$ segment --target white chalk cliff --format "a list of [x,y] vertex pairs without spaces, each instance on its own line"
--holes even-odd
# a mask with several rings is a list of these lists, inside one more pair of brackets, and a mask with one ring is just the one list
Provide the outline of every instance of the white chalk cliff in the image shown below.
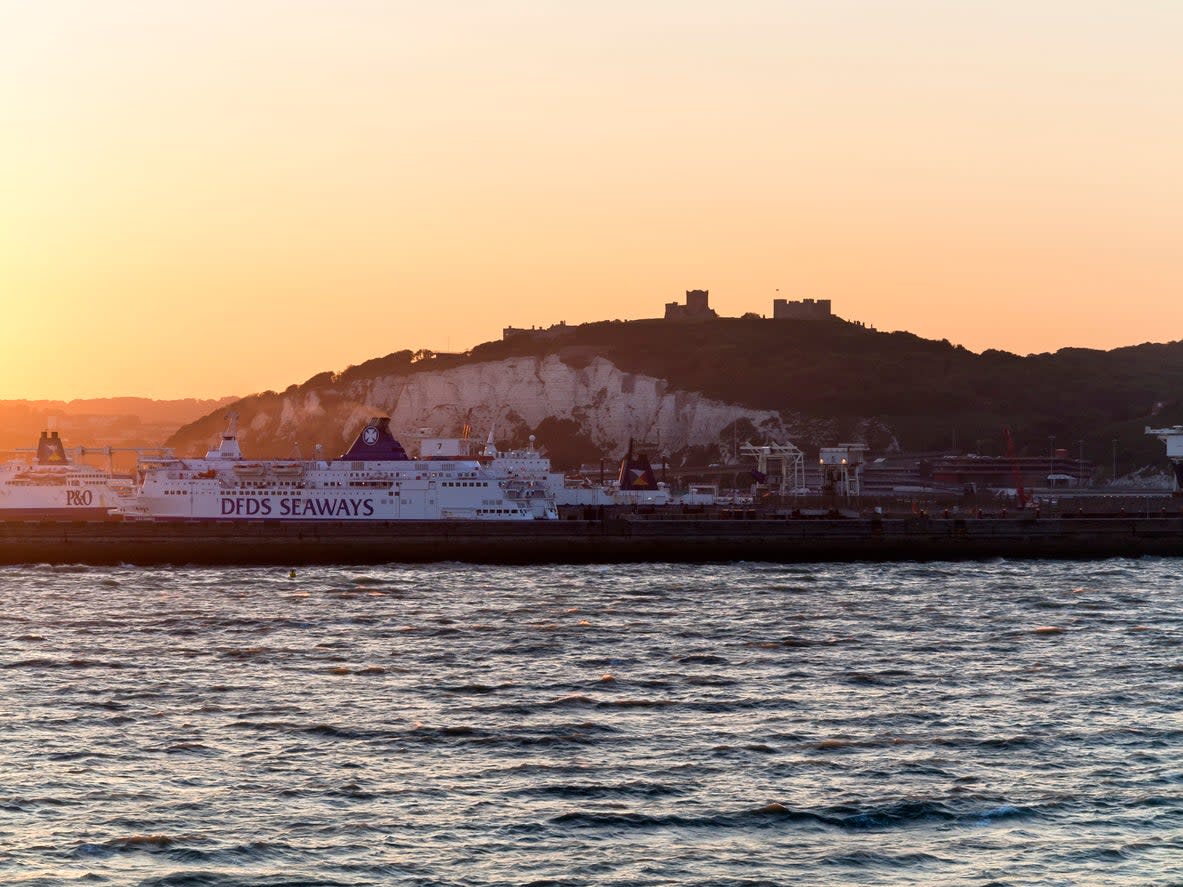
[[243,442],[255,436],[260,444],[299,437],[306,440],[309,426],[324,427],[326,419],[339,429],[340,441],[323,440],[327,447],[350,440],[368,417],[379,414],[390,415],[396,433],[406,435],[424,427],[440,435],[454,434],[467,424],[481,438],[492,428],[500,440],[523,428],[534,428],[546,418],[574,420],[596,445],[609,454],[622,452],[630,438],[657,443],[670,453],[688,446],[719,444],[721,431],[739,419],[749,420],[758,430],[761,438],[788,439],[793,431],[776,411],[754,410],[713,400],[695,392],[671,390],[665,380],[624,372],[603,357],[595,357],[576,367],[553,355],[470,364],[436,371],[381,375],[372,378],[290,389],[281,395],[279,409],[272,403],[244,415]]

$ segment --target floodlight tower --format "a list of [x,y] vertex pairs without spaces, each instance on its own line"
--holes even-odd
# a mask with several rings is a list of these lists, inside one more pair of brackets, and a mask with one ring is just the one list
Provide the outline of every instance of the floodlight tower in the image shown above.
[[867,447],[860,443],[842,443],[835,447],[825,447],[820,449],[819,460],[825,479],[835,485],[835,492],[839,491],[846,497],[861,495],[861,475]]

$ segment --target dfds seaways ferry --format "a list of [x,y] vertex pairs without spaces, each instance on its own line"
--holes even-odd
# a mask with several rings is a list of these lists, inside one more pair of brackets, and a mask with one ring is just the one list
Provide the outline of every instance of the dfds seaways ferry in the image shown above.
[[476,460],[413,461],[390,432],[388,417],[371,419],[345,454],[335,460],[243,460],[233,415],[217,449],[209,451],[203,459],[142,460],[142,477],[135,502],[119,510],[126,518],[158,520],[199,519],[217,520],[348,521],[477,519],[504,520],[557,519],[553,502],[540,509],[538,503],[516,495],[512,485],[485,470]]

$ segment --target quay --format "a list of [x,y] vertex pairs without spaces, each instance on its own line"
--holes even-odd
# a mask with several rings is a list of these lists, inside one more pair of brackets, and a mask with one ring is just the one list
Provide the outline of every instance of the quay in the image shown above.
[[307,522],[253,521],[134,522],[0,521],[0,564],[181,565],[278,565],[412,563],[452,561],[497,564],[762,561],[766,562],[895,561],[1183,556],[1183,517],[1177,513],[1151,515],[932,517],[927,515],[811,518],[749,516],[682,519],[630,514],[587,520],[508,522],[473,521]]

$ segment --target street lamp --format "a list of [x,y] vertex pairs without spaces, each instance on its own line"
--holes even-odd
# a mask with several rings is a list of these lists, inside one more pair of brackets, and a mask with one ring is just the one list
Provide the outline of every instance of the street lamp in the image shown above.
[[1116,438],[1112,440],[1112,480],[1116,482],[1117,476],[1117,451],[1118,441]]
[[1078,439],[1078,461],[1076,474],[1078,487],[1083,486],[1083,439]]

